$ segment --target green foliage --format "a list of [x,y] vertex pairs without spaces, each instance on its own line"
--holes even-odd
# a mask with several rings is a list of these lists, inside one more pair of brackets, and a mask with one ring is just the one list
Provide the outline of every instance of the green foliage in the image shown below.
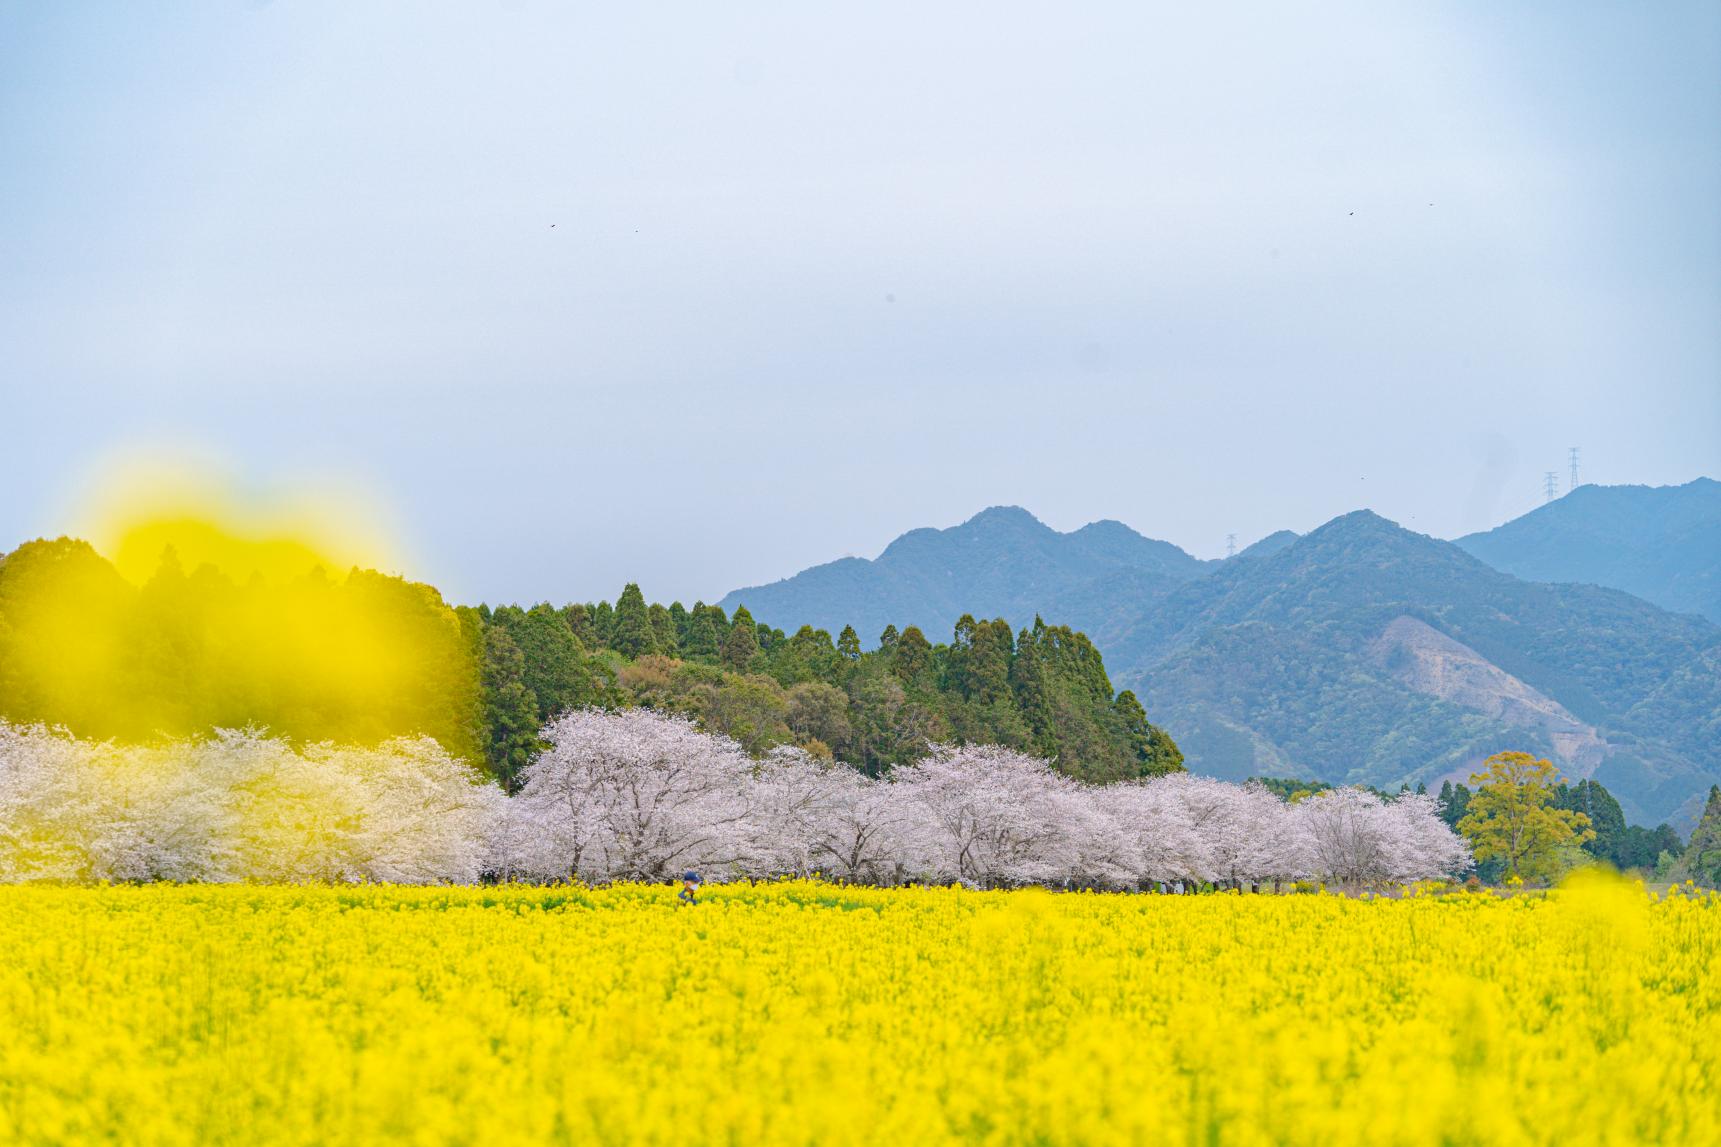
[[759,655],[758,628],[745,607],[737,608],[727,634],[722,640],[721,655],[723,663],[734,672],[746,672]]
[[1703,815],[1692,835],[1689,843],[1673,870],[1674,879],[1690,879],[1708,887],[1721,888],[1721,786],[1711,786]]
[[540,725],[537,700],[527,684],[528,670],[526,657],[506,626],[492,624],[485,628],[483,636],[483,660],[480,678],[483,702],[484,737],[482,743],[485,760],[490,770],[508,791],[514,791],[521,773],[541,746],[537,735]]
[[566,620],[566,615],[543,603],[525,612],[514,606],[499,607],[491,614],[491,625],[504,631],[523,656],[522,683],[533,699],[536,716],[540,723],[566,709],[603,702],[605,694],[598,675],[588,661],[582,643]]
[[1595,839],[1586,814],[1558,807],[1554,801],[1558,772],[1551,763],[1521,752],[1502,752],[1487,759],[1485,772],[1470,778],[1480,786],[1468,802],[1468,810],[1456,827],[1468,838],[1478,861],[1499,860],[1509,876],[1546,881],[1555,878],[1570,863],[1570,850]]
[[[1114,694],[1100,654],[1085,635],[1040,621],[1014,635],[1005,621],[961,618],[948,645],[933,645],[917,627],[889,631],[877,651],[862,651],[855,628],[846,625],[835,642],[825,629],[803,626],[791,635],[755,621],[743,605],[729,619],[715,606],[650,605],[632,584],[613,607],[605,603],[523,611],[513,605],[472,611],[480,624],[507,637],[486,649],[487,756],[498,775],[512,776],[531,743],[517,693],[525,692],[538,723],[577,704],[640,705],[691,715],[707,728],[730,735],[755,754],[786,743],[841,758],[876,776],[919,757],[930,742],[997,742],[1045,755],[1070,774],[1097,781],[1181,771],[1182,752],[1164,730],[1152,724],[1134,692]],[[576,624],[594,636],[589,645],[574,634]]]
[[659,651],[658,636],[639,586],[630,582],[624,589],[615,606],[613,627],[605,643],[626,657],[634,658]]

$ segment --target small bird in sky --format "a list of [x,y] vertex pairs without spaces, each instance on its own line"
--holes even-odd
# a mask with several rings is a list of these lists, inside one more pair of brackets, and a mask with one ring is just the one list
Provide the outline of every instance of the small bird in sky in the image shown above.
[[1354,216],[1355,212],[1353,212],[1355,211],[1347,213],[1351,216]]
[[556,224],[552,223],[550,226],[551,229],[555,229],[556,225]]

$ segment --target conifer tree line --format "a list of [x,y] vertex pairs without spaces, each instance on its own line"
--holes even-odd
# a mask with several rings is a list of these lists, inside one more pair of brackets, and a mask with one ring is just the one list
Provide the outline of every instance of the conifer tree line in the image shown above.
[[1097,647],[1082,633],[1040,620],[1016,633],[1004,619],[960,618],[948,642],[934,643],[917,626],[887,627],[869,651],[851,626],[836,635],[805,625],[792,634],[754,620],[744,605],[729,617],[719,606],[648,603],[637,584],[628,584],[615,602],[462,608],[463,620],[482,634],[483,749],[491,770],[511,791],[541,745],[539,731],[558,714],[575,708],[644,706],[694,717],[703,728],[732,738],[755,756],[780,746],[797,746],[817,757],[840,759],[875,777],[919,758],[931,743],[986,743],[1013,748],[1050,760],[1072,777],[1099,783],[1182,771],[1182,755],[1168,733],[1150,723],[1139,699],[1131,691],[1114,692]]

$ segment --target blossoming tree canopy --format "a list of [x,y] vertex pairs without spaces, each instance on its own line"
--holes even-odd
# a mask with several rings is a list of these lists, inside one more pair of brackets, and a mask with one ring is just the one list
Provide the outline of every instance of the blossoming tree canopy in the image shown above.
[[691,869],[712,880],[820,875],[876,884],[919,882],[1130,889],[1161,881],[1253,882],[1313,876],[1354,889],[1454,875],[1469,865],[1468,851],[1423,796],[1386,800],[1355,790],[1333,790],[1288,806],[1263,788],[1180,775],[1100,786],[1074,781],[1037,758],[1000,746],[935,746],[926,759],[880,780],[792,747],[755,761],[729,738],[703,733],[686,717],[637,710],[574,710],[542,730],[548,747],[528,766],[522,788],[512,798],[430,738],[398,738],[373,746],[294,743],[257,732],[234,732],[140,745],[82,740],[60,731],[0,723],[0,879],[468,883],[485,880],[663,881]]

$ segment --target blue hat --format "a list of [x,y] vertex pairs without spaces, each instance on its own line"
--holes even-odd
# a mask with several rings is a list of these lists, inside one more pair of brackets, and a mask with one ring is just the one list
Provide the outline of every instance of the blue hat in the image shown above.
[[698,875],[695,871],[689,870],[684,873],[684,880],[696,882],[700,879]]

